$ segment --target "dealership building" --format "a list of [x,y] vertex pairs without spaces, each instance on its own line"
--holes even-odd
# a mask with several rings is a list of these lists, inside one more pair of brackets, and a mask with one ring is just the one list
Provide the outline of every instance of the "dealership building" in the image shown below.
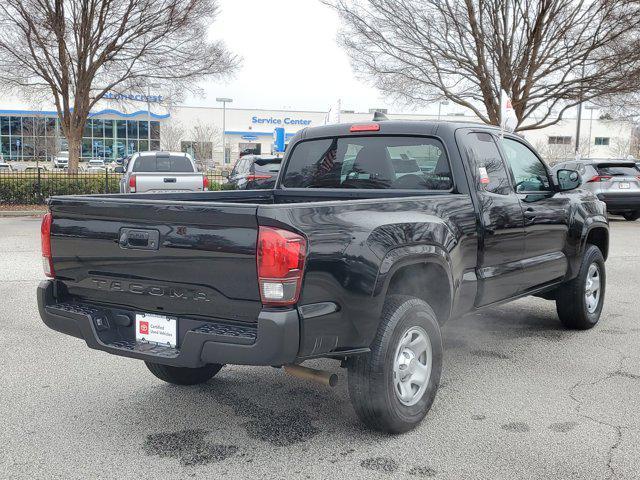
[[[326,124],[327,111],[249,109],[212,106],[185,106],[175,105],[167,108],[161,96],[108,94],[93,110],[85,128],[82,143],[82,159],[98,158],[113,159],[139,151],[163,149],[180,150],[192,153],[205,163],[233,164],[242,153],[271,154],[279,145],[274,145],[274,133],[279,134],[282,141],[287,142],[301,129]],[[23,102],[3,99],[0,104],[0,149],[5,160],[27,161],[50,156],[67,147],[59,127],[54,106],[39,105],[35,107]],[[582,157],[603,158],[619,158],[628,156],[635,130],[630,122],[605,119],[595,109],[586,109],[582,115],[580,141],[582,145],[580,149]],[[573,157],[577,123],[575,118],[566,118],[556,125],[539,130],[525,131],[523,136],[550,161]],[[456,107],[442,107],[441,115],[386,113],[390,119],[418,120],[441,120],[479,122],[479,118],[456,111]],[[341,122],[363,122],[372,120],[372,112],[342,111],[338,117]]]

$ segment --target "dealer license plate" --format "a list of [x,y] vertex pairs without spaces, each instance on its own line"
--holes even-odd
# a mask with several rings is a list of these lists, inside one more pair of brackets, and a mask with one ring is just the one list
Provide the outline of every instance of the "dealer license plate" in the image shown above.
[[146,342],[176,347],[177,343],[177,320],[165,316],[150,314],[136,314],[136,341],[142,342]]
[[618,187],[619,185],[619,189],[629,189],[630,187],[630,183],[628,182],[619,182]]

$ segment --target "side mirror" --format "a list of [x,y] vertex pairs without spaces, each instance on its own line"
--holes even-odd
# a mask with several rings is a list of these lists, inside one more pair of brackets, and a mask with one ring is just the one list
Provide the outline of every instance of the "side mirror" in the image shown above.
[[125,173],[124,167],[122,166],[117,166],[114,168],[114,172],[117,173],[121,174]]
[[227,170],[223,170],[221,173],[222,177],[224,178],[228,178],[229,176],[229,172]]
[[578,188],[581,184],[581,177],[579,173],[574,170],[565,169],[561,169],[557,171],[557,176],[558,184],[560,191],[569,191]]

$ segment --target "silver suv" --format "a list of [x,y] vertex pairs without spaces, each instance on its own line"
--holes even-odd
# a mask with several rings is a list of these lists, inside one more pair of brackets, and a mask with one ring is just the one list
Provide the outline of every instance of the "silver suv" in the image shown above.
[[633,160],[588,159],[577,161],[568,161],[557,164],[552,168],[556,171],[562,169],[578,170],[582,177],[582,188],[592,191],[601,200],[605,202],[609,213],[622,215],[627,220],[632,221],[640,218],[640,169]]

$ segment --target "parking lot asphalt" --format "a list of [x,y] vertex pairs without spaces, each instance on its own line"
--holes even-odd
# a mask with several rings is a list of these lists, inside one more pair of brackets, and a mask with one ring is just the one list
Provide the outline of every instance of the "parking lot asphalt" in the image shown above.
[[83,341],[50,331],[39,319],[34,290],[43,277],[39,249],[39,218],[2,218],[0,226],[0,478],[311,478],[566,479],[638,479],[640,467],[640,223],[612,219],[605,308],[600,325],[588,332],[562,330],[552,302],[529,298],[447,323],[444,333],[446,346],[442,384],[432,410],[418,429],[396,437],[369,432],[360,425],[348,401],[345,372],[332,360],[307,363],[339,373],[340,385],[332,390],[286,376],[280,369],[229,366],[204,386],[180,387],[164,384],[151,375],[141,361],[117,357],[87,348]]

